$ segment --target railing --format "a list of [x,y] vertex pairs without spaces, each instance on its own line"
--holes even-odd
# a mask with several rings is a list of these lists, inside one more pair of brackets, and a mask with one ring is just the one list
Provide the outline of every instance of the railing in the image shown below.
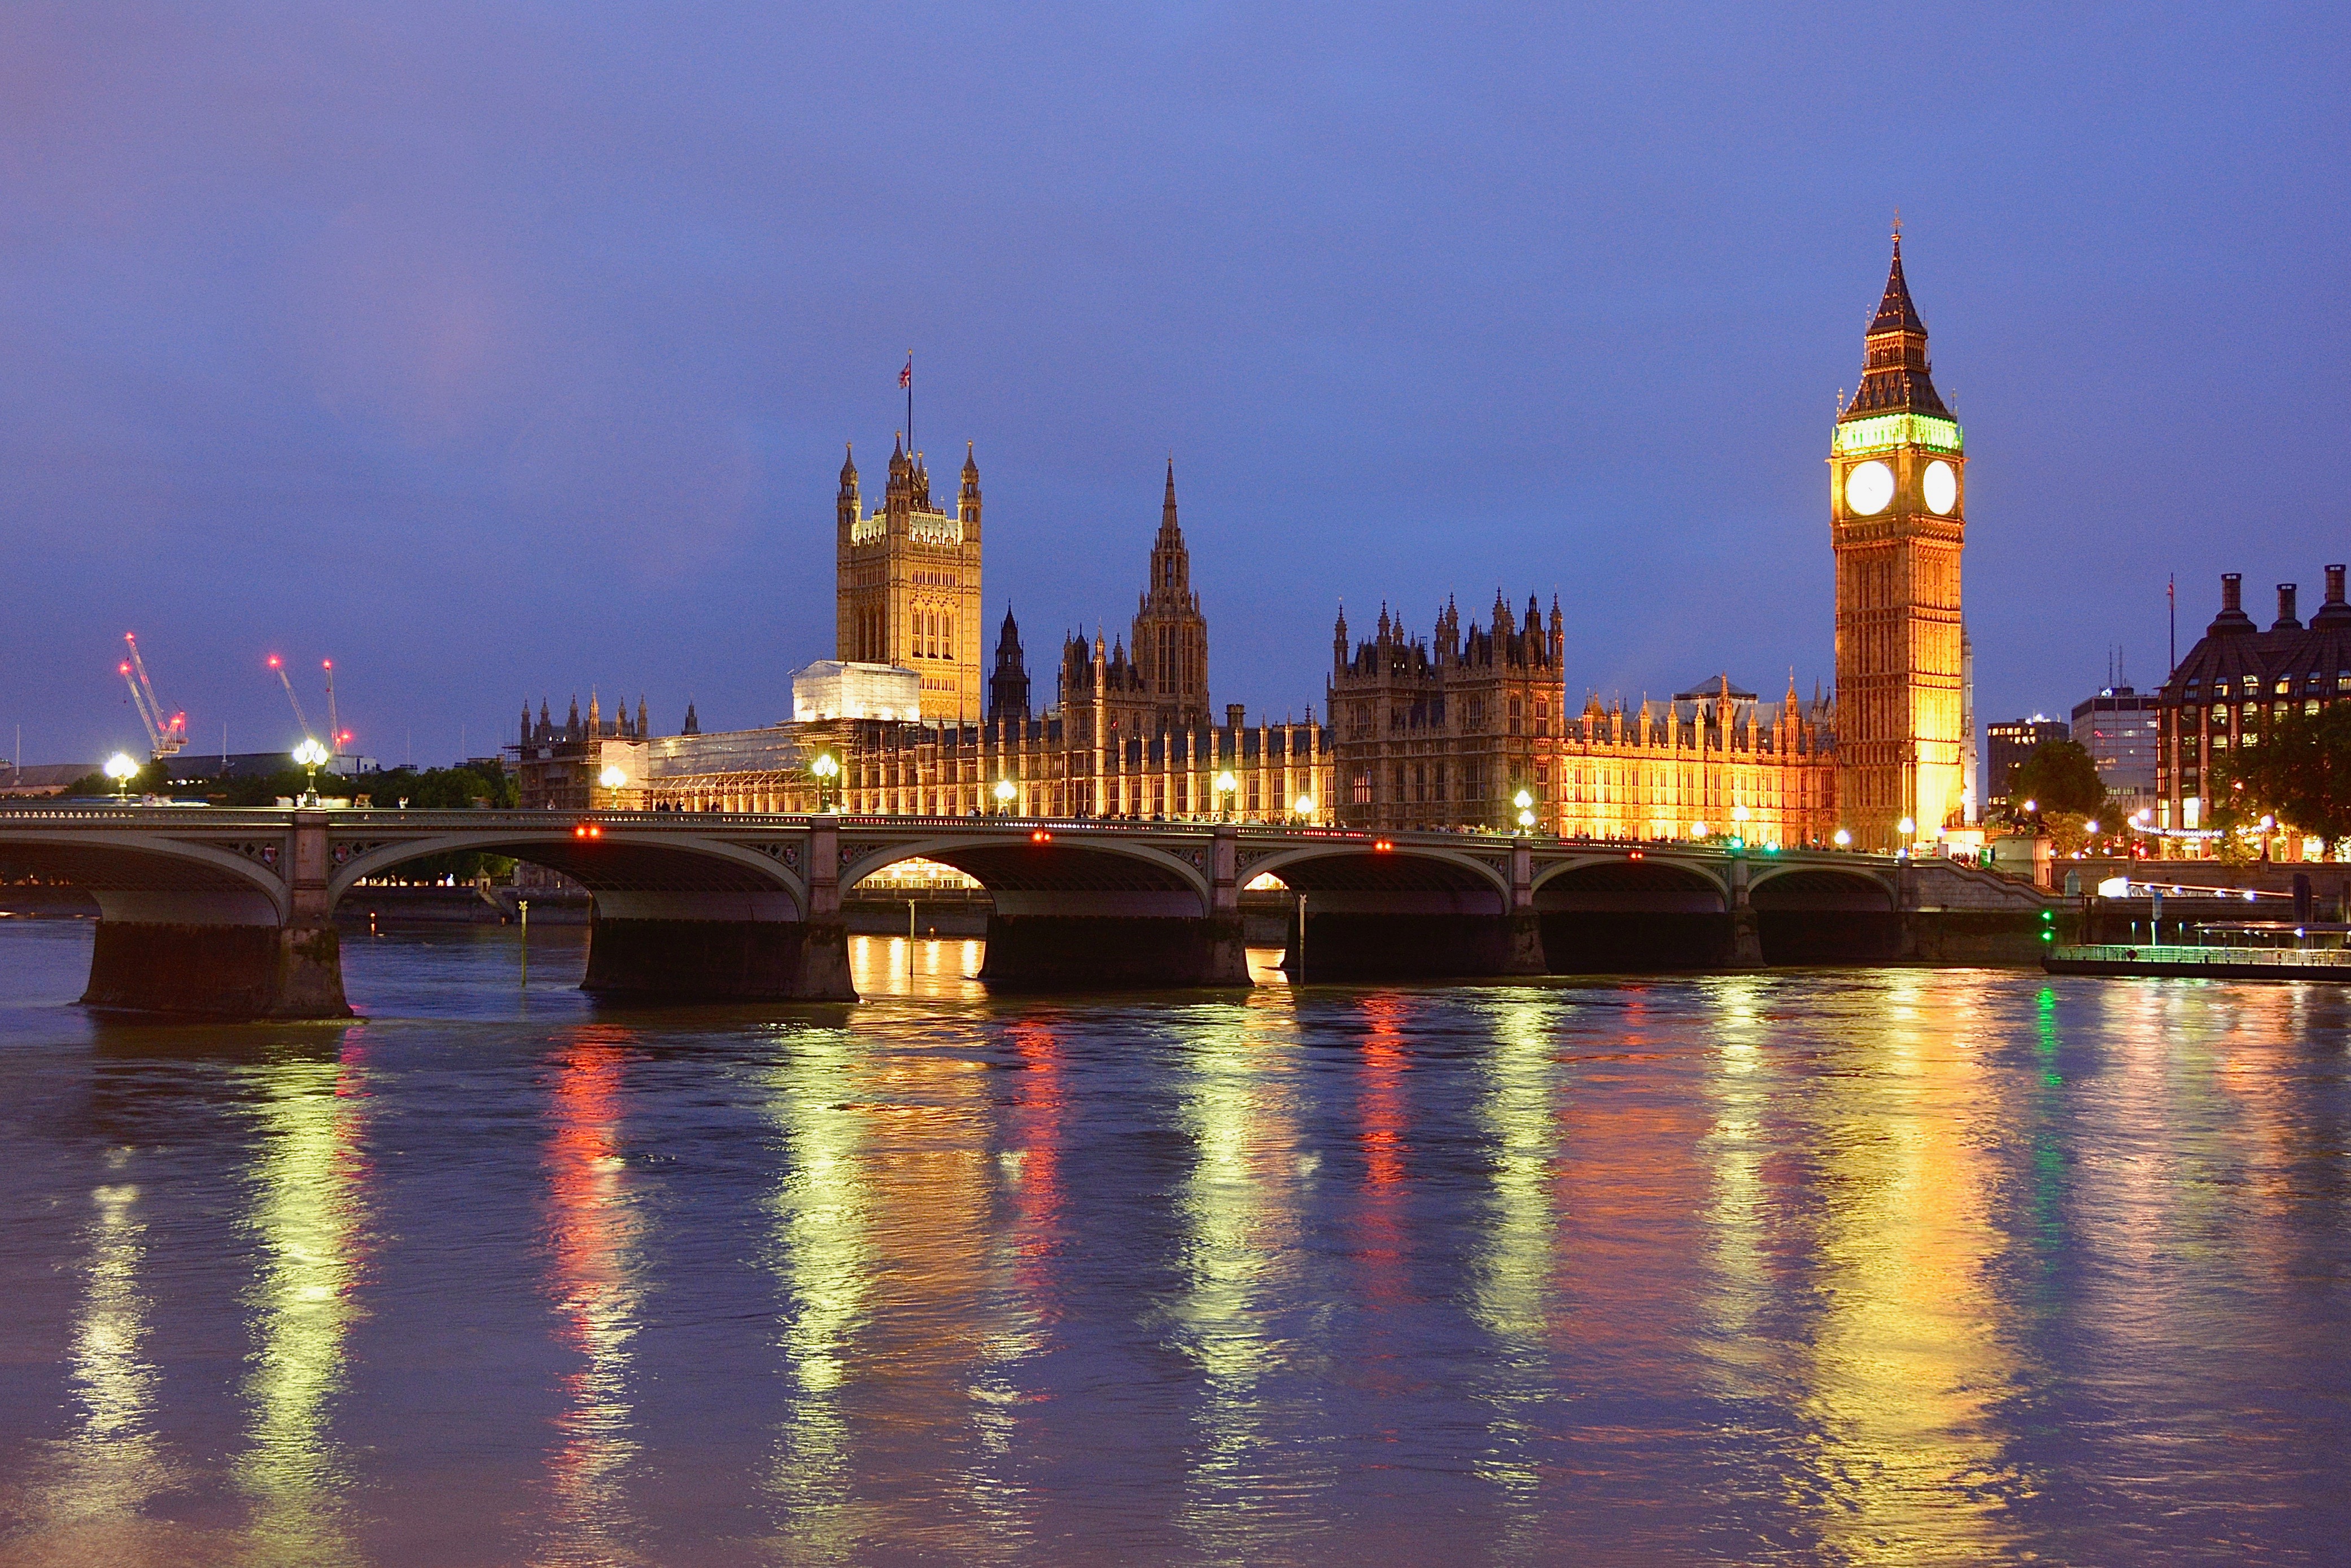
[[2063,961],[2171,965],[2184,967],[2271,967],[2282,969],[2325,969],[2351,967],[2351,949],[2282,949],[2106,944],[2089,944],[2053,948],[2049,957]]

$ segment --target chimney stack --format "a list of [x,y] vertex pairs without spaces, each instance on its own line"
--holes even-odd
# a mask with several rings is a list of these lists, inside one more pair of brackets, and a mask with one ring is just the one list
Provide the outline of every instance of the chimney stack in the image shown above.
[[2346,601],[2346,566],[2342,564],[2332,564],[2325,566],[2325,603],[2330,604],[2340,604]]
[[2235,612],[2241,613],[2241,573],[2225,573],[2221,575],[2223,613]]
[[1226,707],[1226,722],[1228,729],[1237,732],[1244,728],[1245,704],[1228,703]]
[[2301,629],[2301,624],[2295,613],[2298,585],[2292,583],[2277,584],[2278,606],[2278,618],[2272,630]]

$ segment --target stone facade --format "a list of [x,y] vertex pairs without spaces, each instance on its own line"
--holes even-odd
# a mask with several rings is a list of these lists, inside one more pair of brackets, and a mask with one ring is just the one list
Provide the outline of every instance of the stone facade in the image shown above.
[[843,463],[837,499],[837,659],[848,663],[898,664],[920,675],[923,718],[937,722],[976,722],[985,711],[986,694],[982,663],[982,500],[975,458],[967,452],[955,513],[941,512],[932,504],[927,471],[920,453],[908,454],[902,447],[893,451],[883,507],[865,514],[852,452]]
[[1562,622],[1555,600],[1548,630],[1531,596],[1522,622],[1498,593],[1490,626],[1462,628],[1458,609],[1450,601],[1438,613],[1430,640],[1410,638],[1384,605],[1374,636],[1351,648],[1343,610],[1335,624],[1326,708],[1335,737],[1337,793],[1331,815],[1343,826],[1372,829],[1473,826],[1507,831],[1514,815],[1511,799],[1523,787],[1541,799],[1549,794],[1548,754],[1564,720]]
[[1932,838],[1937,829],[1966,821],[1966,691],[1960,594],[1965,500],[1963,434],[1932,385],[1926,329],[1907,289],[1897,234],[1886,292],[1865,337],[1865,364],[1860,387],[1840,413],[1831,442],[1832,534],[1834,553],[1838,798],[1856,847],[1882,852]]

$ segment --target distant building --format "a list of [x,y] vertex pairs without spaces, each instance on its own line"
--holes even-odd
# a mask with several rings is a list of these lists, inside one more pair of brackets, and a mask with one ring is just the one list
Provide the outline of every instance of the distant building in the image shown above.
[[100,764],[94,763],[67,763],[18,767],[0,763],[0,798],[37,798],[61,795],[72,784],[99,772]]
[[2110,796],[2116,797],[2131,814],[2155,802],[2158,741],[2158,699],[2155,693],[2140,694],[2127,685],[2107,687],[2072,708],[2071,739],[2087,750]]
[[2029,719],[1992,723],[1986,728],[1987,773],[1985,799],[1987,805],[2006,806],[2011,800],[2015,773],[2043,743],[2071,738],[2068,723],[2037,713]]
[[[2297,707],[2309,715],[2351,696],[2351,603],[2346,603],[2346,566],[2338,564],[2325,566],[2325,601],[2305,627],[2296,615],[2297,584],[2278,584],[2278,617],[2265,632],[2241,608],[2241,574],[2222,575],[2221,609],[2158,694],[2157,826],[2181,835],[2205,832],[2215,774],[2232,752],[2257,742],[2262,725]],[[2164,844],[2168,854],[2197,854],[2201,840],[2168,836]]]

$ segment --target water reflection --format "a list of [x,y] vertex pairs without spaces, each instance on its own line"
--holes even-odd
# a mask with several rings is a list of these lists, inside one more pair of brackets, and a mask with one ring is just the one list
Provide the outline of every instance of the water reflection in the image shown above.
[[152,1306],[140,1280],[147,1241],[139,1188],[126,1179],[132,1151],[118,1147],[107,1155],[110,1179],[89,1193],[91,1213],[80,1238],[88,1257],[83,1290],[71,1330],[68,1366],[71,1432],[57,1448],[54,1478],[33,1506],[48,1529],[69,1534],[101,1558],[122,1553],[141,1529],[141,1512],[152,1498],[176,1483],[162,1452],[155,1424],[158,1373],[147,1352]]
[[1890,971],[1864,1062],[1849,1074],[1814,1080],[1824,1206],[1815,1243],[1817,1313],[1811,1335],[1808,1387],[1799,1407],[1812,1432],[1809,1521],[1826,1560],[1853,1563],[1981,1560],[2003,1555],[2014,1542],[2009,1504],[2030,1489],[2007,1455],[1997,1407],[2017,1391],[2017,1363],[2007,1341],[2007,1306],[1993,1283],[2003,1245],[1991,1216],[1995,1129],[2010,1117],[2001,1082],[1984,1064],[1977,998],[1951,977],[1917,971]]
[[284,1060],[255,1070],[260,1096],[251,1113],[258,1145],[252,1168],[255,1199],[246,1222],[258,1251],[256,1278],[247,1296],[253,1347],[241,1393],[250,1414],[246,1447],[235,1466],[237,1481],[254,1503],[244,1561],[313,1564],[356,1561],[347,1513],[352,1461],[329,1431],[332,1403],[344,1386],[346,1339],[360,1311],[356,1293],[363,1261],[369,1173],[361,1146],[369,1086],[362,1030],[352,1029],[332,1060]]
[[1287,1559],[1316,1531],[1314,1498],[1332,1480],[1328,1461],[1293,1434],[1315,1429],[1310,1389],[1290,1380],[1292,1349],[1279,1331],[1279,1314],[1298,1290],[1302,1258],[1304,1191],[1319,1161],[1308,1156],[1300,1138],[1297,1044],[1287,1009],[1255,996],[1251,1005],[1203,1010],[1172,1064],[1179,1073],[1177,1117],[1195,1147],[1193,1165],[1176,1199],[1185,1234],[1182,1293],[1176,1305],[1175,1339],[1200,1376],[1179,1527],[1206,1562],[1269,1562]]
[[[855,1538],[854,1521],[849,1517],[851,1450],[844,1397],[869,1272],[865,1199],[856,1156],[865,1128],[844,1100],[854,1055],[845,1032],[807,1029],[778,1042],[788,1059],[766,1075],[764,1104],[781,1143],[783,1171],[770,1202],[774,1230],[768,1260],[778,1282],[789,1412],[780,1426],[768,1486],[783,1505],[789,1542],[817,1562],[843,1560]],[[856,981],[862,992],[872,978],[862,972]]]
[[1019,1347],[1005,1339],[1003,1306],[1011,1263],[998,1241],[986,1065],[963,1055],[922,1048],[877,1049],[854,1036],[808,1029],[778,1042],[789,1058],[769,1076],[768,1113],[781,1141],[785,1168],[772,1201],[775,1232],[769,1251],[783,1311],[780,1341],[791,1399],[771,1480],[788,1544],[819,1558],[852,1553],[877,1540],[920,1543],[968,1559],[1010,1548],[1027,1527],[988,1458],[1000,1364]]
[[1541,1526],[1539,1489],[1541,1411],[1557,1389],[1549,1359],[1552,1267],[1556,1236],[1552,1177],[1556,1150],[1551,1002],[1538,992],[1496,992],[1482,1007],[1492,1042],[1482,1057],[1475,1108],[1476,1122],[1490,1153],[1490,1187],[1475,1268],[1473,1310],[1489,1345],[1481,1395],[1490,1407],[1486,1442],[1477,1458],[1476,1471],[1495,1493],[1502,1519],[1502,1556],[1519,1561],[1535,1547]]
[[639,1258],[643,1223],[622,1142],[628,1035],[616,1028],[578,1030],[557,1067],[549,1112],[554,1127],[547,1147],[550,1279],[559,1342],[575,1359],[559,1383],[562,1405],[554,1420],[559,1442],[548,1463],[551,1499],[542,1562],[599,1563],[632,1558],[641,1527],[631,1511],[625,1473],[639,1447],[632,1437],[632,1344],[640,1329],[644,1291]]

